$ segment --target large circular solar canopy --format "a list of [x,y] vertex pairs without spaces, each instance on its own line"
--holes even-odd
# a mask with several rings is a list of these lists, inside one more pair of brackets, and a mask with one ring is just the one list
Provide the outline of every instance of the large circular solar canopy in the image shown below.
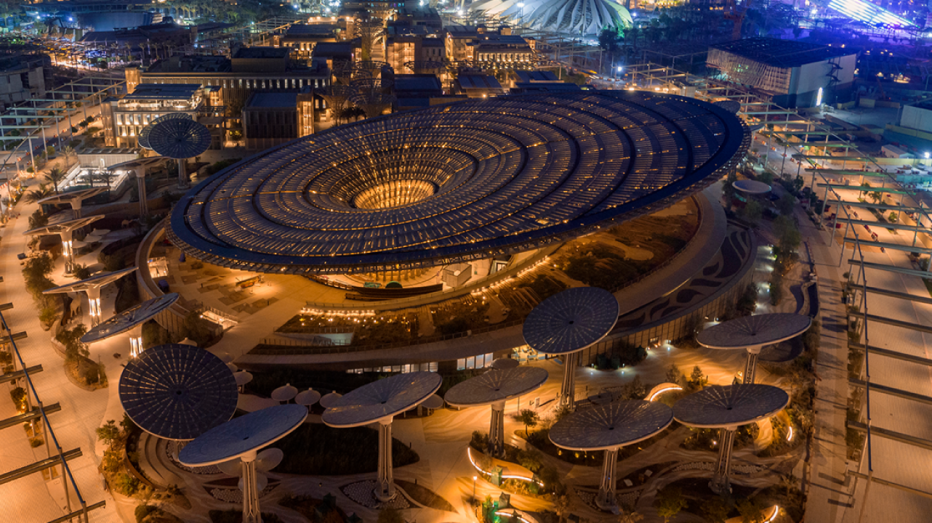
[[141,129],[138,136],[138,142],[140,146],[151,151],[153,149],[149,141],[151,131],[155,125],[164,121],[171,119],[181,119],[194,120],[188,113],[168,113],[158,118],[152,120],[152,122]]
[[507,400],[528,393],[541,387],[547,381],[548,373],[544,368],[524,366],[507,369],[492,369],[485,373],[462,382],[452,387],[446,394],[444,398],[447,403],[457,407],[469,407],[485,405]]
[[198,437],[179,452],[179,462],[189,466],[204,466],[216,464],[251,453],[279,440],[299,427],[306,419],[308,412],[305,406],[293,404],[286,404],[261,409],[231,420],[208,431]]
[[153,347],[127,363],[119,382],[119,397],[125,411],[140,428],[158,437],[175,440],[190,440],[230,419],[234,414],[237,403],[237,386],[233,374],[219,358],[204,350],[192,346],[171,344]]
[[154,124],[148,133],[148,144],[156,152],[162,156],[175,159],[188,159],[199,155],[207,150],[211,142],[211,136],[209,130],[204,126],[190,119],[178,118],[170,118]]
[[221,171],[187,194],[173,212],[169,237],[189,255],[222,266],[270,272],[350,273],[433,266],[515,253],[574,238],[603,226],[628,220],[666,207],[716,182],[746,151],[749,138],[742,120],[727,110],[699,100],[654,93],[627,91],[598,91],[550,95],[511,96],[468,101],[384,116],[337,127],[284,144]]
[[352,391],[328,404],[327,409],[322,416],[322,421],[329,426],[345,428],[365,425],[388,418],[417,406],[428,398],[438,390],[442,382],[441,375],[430,372],[414,372],[396,375],[367,384]]
[[114,316],[91,329],[79,340],[83,343],[94,343],[125,332],[147,321],[173,304],[180,296],[176,293],[169,293],[152,299]]
[[784,408],[789,403],[789,396],[782,388],[760,384],[735,384],[727,386],[712,386],[684,397],[675,403],[673,408],[674,418],[684,425],[700,428],[715,428],[732,427],[752,423],[772,416]]
[[523,334],[525,342],[534,350],[548,354],[564,354],[579,351],[597,342],[609,333],[616,323],[619,312],[618,300],[610,292],[594,287],[578,287],[565,290],[544,300],[527,317],[523,325]]
[[796,337],[806,331],[811,326],[811,320],[809,316],[790,313],[772,313],[753,316],[747,316],[734,319],[715,325],[704,330],[697,335],[697,341],[703,346],[715,349],[736,349],[743,348],[752,349],[779,342]]
[[667,428],[673,422],[673,410],[665,404],[638,400],[627,400],[594,407],[575,412],[554,424],[548,435],[554,444],[565,449],[587,451],[611,449],[636,443],[649,438]]

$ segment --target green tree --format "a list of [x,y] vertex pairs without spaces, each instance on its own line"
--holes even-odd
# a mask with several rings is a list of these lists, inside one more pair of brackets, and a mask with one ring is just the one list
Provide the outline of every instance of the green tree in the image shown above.
[[868,197],[876,204],[880,203],[882,201],[883,197],[883,193],[879,191],[872,191],[868,193]]
[[777,203],[777,207],[781,215],[786,216],[792,216],[793,212],[796,202],[796,198],[792,194],[786,193],[782,196],[781,196]]
[[63,180],[66,174],[65,172],[58,168],[52,168],[45,176],[48,181],[52,184],[55,191],[55,195],[59,193],[58,188],[59,183]]
[[31,204],[36,203],[40,200],[53,195],[54,193],[52,189],[48,185],[40,184],[37,188],[24,194],[23,197],[23,202]]
[[689,379],[688,384],[691,389],[699,389],[705,386],[707,381],[703,372],[699,366],[694,366]]
[[763,209],[760,203],[755,200],[751,200],[749,199],[743,210],[743,216],[752,226],[756,226],[763,214]]
[[677,368],[675,364],[671,364],[670,368],[666,371],[665,380],[670,383],[679,384],[681,376],[679,369]]
[[117,426],[115,420],[108,420],[106,424],[96,429],[97,438],[102,441],[105,445],[109,446],[120,437],[120,430]]
[[794,252],[798,247],[801,241],[801,235],[793,219],[788,216],[780,216],[774,222],[773,228],[781,256],[787,256]]
[[539,415],[535,411],[528,409],[523,409],[517,417],[517,421],[525,425],[526,432],[526,436],[529,436],[528,431],[529,427],[535,427],[539,422]]
[[867,189],[871,187],[871,183],[864,181],[866,182],[861,183],[860,186],[862,189],[859,193],[860,196],[863,196],[864,192],[866,192],[865,189]]
[[710,523],[724,523],[728,517],[730,510],[725,501],[719,496],[710,496],[701,504],[701,510],[706,520]]
[[654,502],[658,515],[667,523],[687,506],[687,502],[680,488],[676,487],[668,487],[660,492]]
[[518,460],[519,464],[533,472],[537,472],[544,463],[541,454],[537,451],[533,449],[529,450],[519,452]]
[[762,504],[755,498],[743,500],[737,503],[737,509],[742,518],[742,523],[763,523],[766,518]]
[[723,183],[722,192],[725,198],[726,202],[726,206],[730,209],[735,195],[736,190],[733,185],[737,180],[737,173],[733,171],[728,174]]

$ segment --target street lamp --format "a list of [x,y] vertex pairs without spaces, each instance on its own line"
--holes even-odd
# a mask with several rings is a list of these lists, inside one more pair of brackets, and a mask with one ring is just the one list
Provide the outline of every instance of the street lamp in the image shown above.
[[931,158],[930,157],[930,153],[929,152],[925,152],[924,154],[924,158],[927,159]]
[[475,474],[473,477],[474,482],[473,495],[473,500],[476,500],[476,487],[477,477]]

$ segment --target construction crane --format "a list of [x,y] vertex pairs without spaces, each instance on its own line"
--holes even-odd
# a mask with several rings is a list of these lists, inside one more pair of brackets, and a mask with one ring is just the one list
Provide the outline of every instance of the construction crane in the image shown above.
[[732,40],[737,40],[741,39],[741,31],[744,18],[750,6],[750,0],[746,0],[742,9],[739,11],[735,3],[735,0],[726,0],[726,4],[724,10],[724,18],[728,20],[732,20],[734,24],[732,36]]

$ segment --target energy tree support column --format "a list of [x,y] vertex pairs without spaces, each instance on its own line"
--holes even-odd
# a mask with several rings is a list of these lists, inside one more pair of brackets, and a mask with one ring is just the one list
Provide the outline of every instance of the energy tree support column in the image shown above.
[[188,181],[189,181],[186,174],[185,170],[184,159],[177,159],[178,169],[178,180],[179,188],[187,187]]
[[719,453],[714,472],[713,477],[709,485],[712,491],[718,494],[729,493],[731,490],[728,475],[730,471],[730,463],[733,451],[733,446],[737,427],[725,427],[721,429],[721,434],[719,442]]
[[617,507],[615,495],[616,475],[616,471],[618,448],[604,450],[604,455],[601,480],[598,494],[596,498],[596,504],[600,509],[608,511],[614,511]]
[[64,230],[59,233],[62,241],[62,253],[64,258],[65,274],[71,274],[74,268],[73,243],[73,230]]
[[241,478],[243,493],[243,523],[262,523],[260,512],[257,484],[256,459],[257,452],[253,451],[240,457],[242,461],[241,470],[242,474]]
[[392,455],[392,425],[393,417],[386,417],[378,421],[379,425],[379,456],[377,476],[377,484],[374,494],[379,501],[386,502],[395,498],[395,490],[393,480]]
[[565,355],[564,369],[564,373],[559,402],[559,408],[565,407],[575,411],[575,369],[577,365],[579,355],[577,351]]
[[491,405],[491,418],[488,442],[488,450],[491,455],[496,456],[502,456],[504,449],[504,415],[505,401],[499,401]]
[[752,384],[755,382],[757,362],[762,347],[747,348],[747,356],[744,373],[743,374],[743,379],[742,383],[747,384]]
[[147,196],[145,182],[145,178],[146,172],[144,167],[140,167],[134,170],[137,181],[139,200],[139,214],[141,218],[148,215]]
[[86,293],[88,300],[89,313],[91,320],[92,327],[99,325],[101,317],[101,288],[98,286],[95,286],[87,288]]

